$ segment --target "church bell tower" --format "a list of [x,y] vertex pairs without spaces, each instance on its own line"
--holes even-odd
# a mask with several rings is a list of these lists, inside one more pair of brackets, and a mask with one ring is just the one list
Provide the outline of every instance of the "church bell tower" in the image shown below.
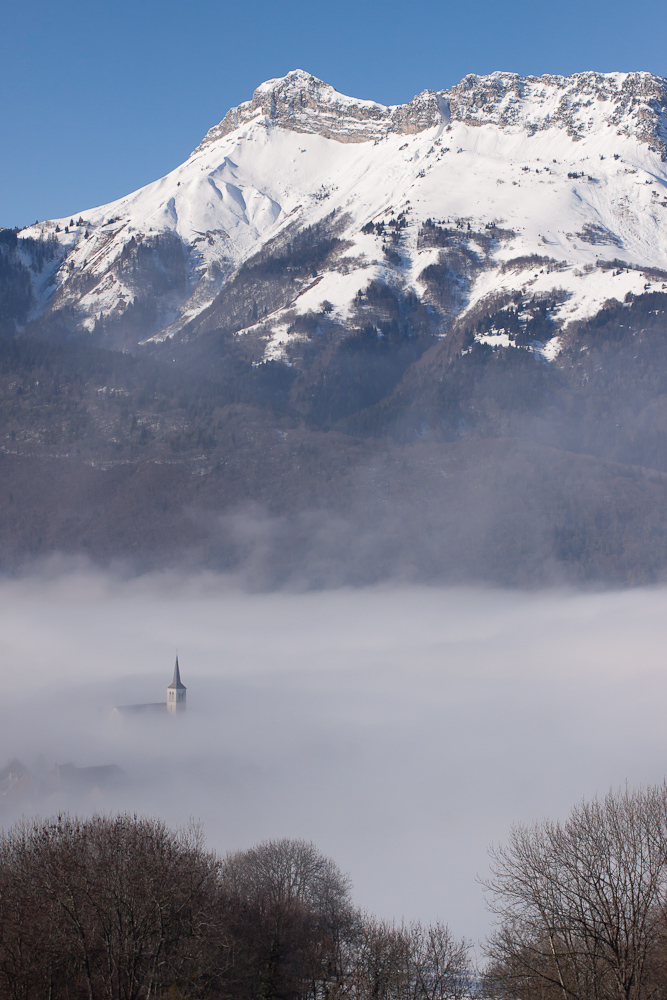
[[178,655],[176,657],[173,679],[172,682],[167,688],[167,710],[171,713],[184,712],[186,707],[186,687],[181,683]]

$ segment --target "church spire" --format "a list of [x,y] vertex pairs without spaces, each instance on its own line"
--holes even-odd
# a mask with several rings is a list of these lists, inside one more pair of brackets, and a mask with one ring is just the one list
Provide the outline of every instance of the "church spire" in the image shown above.
[[186,694],[186,688],[181,681],[178,654],[176,658],[172,683],[167,687],[167,710],[171,713],[185,710]]
[[181,689],[185,690],[185,686],[181,682],[179,665],[178,654],[176,656],[173,679],[171,684],[168,688]]

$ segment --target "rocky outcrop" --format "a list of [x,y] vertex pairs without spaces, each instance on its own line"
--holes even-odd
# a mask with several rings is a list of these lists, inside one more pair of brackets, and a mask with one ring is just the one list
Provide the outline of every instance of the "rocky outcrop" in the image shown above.
[[304,71],[294,70],[281,79],[266,81],[254,92],[253,99],[230,110],[221,122],[210,130],[195,151],[199,151],[243,125],[263,118],[269,123],[303,133],[315,133],[344,142],[366,142],[380,139],[391,133],[414,134],[442,122],[448,110],[439,95],[432,91],[424,91],[407,104],[389,107],[370,101],[352,99],[338,93],[334,88]]
[[378,140],[389,134],[414,134],[451,119],[475,126],[493,124],[503,128],[523,128],[530,133],[552,127],[565,127],[572,137],[581,138],[591,130],[606,126],[614,127],[620,134],[633,134],[667,154],[667,80],[643,72],[606,74],[586,72],[567,77],[552,75],[522,77],[514,73],[497,72],[487,76],[469,75],[449,90],[435,91],[425,90],[406,104],[388,107],[371,101],[357,100],[341,95],[331,86],[301,70],[296,70],[281,79],[267,81],[256,90],[252,99],[230,110],[221,122],[209,131],[195,152],[199,151],[243,125],[259,119],[296,132],[316,133],[343,142],[362,142]]
[[644,72],[603,74],[594,72],[577,73],[569,77],[551,75],[522,77],[517,74],[500,72],[485,76],[469,75],[447,92],[440,95],[449,102],[452,119],[471,125],[493,124],[502,128],[523,128],[532,133],[552,127],[564,127],[573,138],[581,138],[590,131],[612,126],[620,134],[633,135],[667,153],[667,80]]

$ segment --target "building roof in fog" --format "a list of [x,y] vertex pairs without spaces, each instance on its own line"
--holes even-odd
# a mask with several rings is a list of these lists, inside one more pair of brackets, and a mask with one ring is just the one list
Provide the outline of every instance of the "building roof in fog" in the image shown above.
[[179,666],[178,655],[177,654],[175,663],[174,674],[172,682],[168,687],[168,689],[177,689],[186,690],[186,686],[182,684],[180,676],[180,671]]
[[35,777],[20,760],[13,759],[5,769],[0,769],[0,806],[4,800],[29,798],[35,801],[39,801],[55,792],[97,794],[107,789],[117,788],[127,780],[128,776],[121,768],[114,764],[83,767],[78,767],[70,763],[61,765],[56,764],[48,773]]
[[151,703],[117,706],[114,708],[113,712],[123,715],[130,715],[148,712],[155,712],[166,711],[167,707],[166,701],[165,702]]

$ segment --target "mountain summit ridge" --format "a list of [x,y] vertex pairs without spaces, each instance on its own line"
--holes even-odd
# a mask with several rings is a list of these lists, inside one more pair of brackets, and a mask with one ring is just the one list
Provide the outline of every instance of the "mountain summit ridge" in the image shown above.
[[385,106],[377,102],[347,97],[325,82],[298,68],[284,77],[266,81],[256,89],[251,100],[229,110],[220,123],[212,128],[194,151],[193,155],[242,126],[259,119],[265,119],[266,123],[289,129],[295,132],[312,132],[343,142],[363,142],[380,139],[389,133],[412,134],[441,123],[446,113],[436,92],[426,90],[404,105]]
[[601,119],[628,131],[634,118],[643,141],[659,143],[662,152],[667,152],[667,80],[646,72],[616,73],[581,72],[568,76],[550,74],[523,77],[516,73],[499,71],[487,75],[469,74],[450,89],[423,91],[406,104],[390,105],[345,96],[310,73],[297,69],[282,77],[266,81],[255,90],[253,98],[229,110],[220,123],[210,129],[193,152],[197,153],[241,126],[261,118],[272,124],[298,132],[313,132],[344,142],[361,142],[380,139],[389,134],[413,134],[452,120],[471,125],[494,124],[504,127],[521,124],[529,131],[563,123],[579,138],[593,122],[585,112],[592,98],[602,102],[610,101],[610,112]]

